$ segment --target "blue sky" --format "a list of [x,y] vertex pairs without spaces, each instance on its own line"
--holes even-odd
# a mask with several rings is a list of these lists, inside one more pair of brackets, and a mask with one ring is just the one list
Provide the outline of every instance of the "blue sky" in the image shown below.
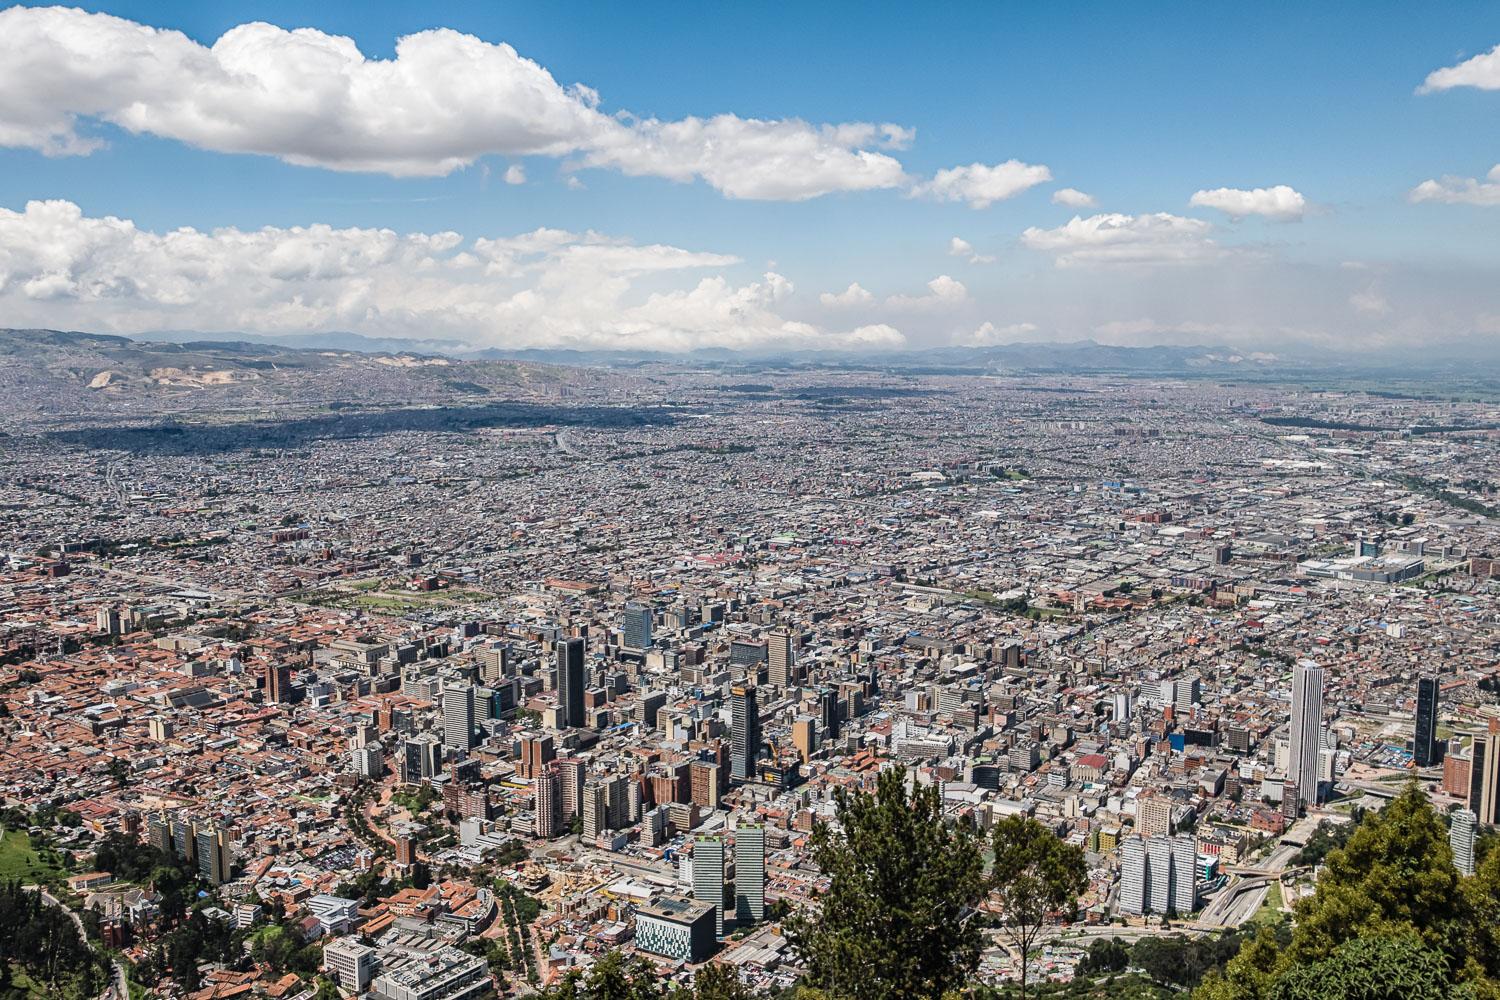
[[[1500,6],[1486,5],[945,4],[125,4],[72,13],[11,9],[0,33],[0,251],[0,298],[19,322],[128,332],[185,327],[290,334],[333,329],[522,346],[912,346],[1050,339],[1223,344],[1247,350],[1371,347],[1500,335],[1500,194],[1484,177],[1500,160],[1500,67],[1482,61],[1500,42]],[[471,92],[412,66],[403,92],[421,99],[324,104],[290,127],[278,109],[318,84],[319,63],[275,32],[259,38],[241,64],[204,67],[219,36],[253,21],[318,31],[318,46],[349,38],[366,60],[395,60],[397,38],[440,28],[511,46],[559,86],[536,121],[495,125],[486,103],[506,100],[507,65],[492,64]],[[868,176],[848,164],[814,175],[796,125],[893,124],[910,135],[833,141],[833,156],[874,156]],[[617,112],[667,123],[727,116],[709,154],[694,135],[655,150]],[[1011,164],[1005,176],[1044,167],[1049,180],[1009,184],[991,201],[940,171]],[[354,153],[327,136],[363,115],[374,137],[407,149],[399,163],[371,163],[371,137]],[[461,236],[456,245],[367,246],[371,229]],[[237,96],[247,70],[264,86],[292,65],[298,82],[258,106]],[[543,229],[569,233],[467,259],[473,239],[505,240]],[[547,152],[514,132],[564,122]],[[1417,94],[1429,74],[1478,58],[1451,81]],[[434,132],[424,100],[462,109]],[[749,118],[785,124],[771,137],[743,137]],[[1090,195],[1090,203],[1054,204],[1063,187]],[[30,202],[69,202],[71,210],[26,211]],[[184,33],[186,39],[149,36],[138,25]],[[575,82],[596,92],[577,99],[561,96]],[[438,162],[457,143],[464,166]],[[167,238],[187,226],[202,239]]]

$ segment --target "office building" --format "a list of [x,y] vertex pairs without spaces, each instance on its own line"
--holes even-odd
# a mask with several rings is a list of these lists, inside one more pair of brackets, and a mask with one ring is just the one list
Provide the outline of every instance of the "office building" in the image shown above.
[[1311,661],[1298,662],[1294,669],[1289,739],[1290,747],[1288,770],[1288,782],[1295,785],[1302,803],[1313,806],[1319,799],[1319,753],[1322,748],[1322,713],[1324,668]]
[[383,969],[371,984],[371,994],[377,1000],[472,1000],[493,993],[493,983],[484,957],[470,955],[456,948],[445,946],[433,951],[389,951],[382,957]]
[[585,641],[582,637],[571,637],[556,646],[556,693],[559,712],[559,725],[569,728],[579,728],[586,725],[585,693],[586,686]]
[[1193,836],[1185,834],[1174,837],[1159,835],[1147,838],[1136,835],[1126,838],[1121,845],[1121,875],[1118,905],[1120,912],[1137,915],[1148,913],[1163,915],[1171,911],[1184,917],[1198,908],[1197,842]]
[[376,950],[360,943],[352,936],[332,939],[323,947],[323,970],[345,991],[351,993],[362,993],[373,977],[376,967]]
[[739,924],[760,922],[765,918],[766,848],[765,828],[763,824],[738,825],[735,829],[735,855],[736,920]]
[[291,678],[291,669],[288,664],[267,662],[265,666],[265,677],[266,699],[272,703],[289,703],[293,701]]
[[635,650],[644,650],[652,645],[652,608],[648,605],[632,602],[625,604],[622,641],[625,648]]
[[545,768],[533,781],[535,816],[534,827],[538,837],[549,839],[558,836],[561,832],[561,779],[556,770],[551,768]]
[[419,784],[424,780],[435,776],[441,773],[443,746],[434,735],[425,733],[420,735],[407,738],[402,745],[401,769],[401,780],[408,784]]
[[1500,720],[1491,718],[1486,732],[1473,734],[1470,764],[1470,783],[1467,806],[1475,813],[1478,823],[1488,825],[1500,824]]
[[1439,683],[1437,677],[1419,677],[1414,734],[1413,761],[1418,768],[1435,767],[1441,761],[1441,746],[1437,737],[1439,710]]
[[553,766],[560,778],[560,813],[562,822],[566,825],[573,817],[581,814],[586,773],[583,761],[575,758],[566,758],[554,762]]
[[693,760],[689,767],[690,789],[690,801],[704,809],[713,810],[718,808],[723,790],[721,783],[721,769],[718,763],[712,760]]
[[640,950],[679,962],[698,963],[707,960],[717,948],[717,936],[714,932],[714,918],[707,904],[676,896],[662,896],[653,903],[637,906],[635,916],[636,922],[635,945]]
[[1151,912],[1164,915],[1172,905],[1171,883],[1172,865],[1171,839],[1165,836],[1154,836],[1147,839],[1148,889],[1148,901]]
[[1171,833],[1172,804],[1170,800],[1163,798],[1146,798],[1137,800],[1135,832],[1141,836],[1148,838]]
[[609,826],[609,789],[604,782],[598,779],[592,779],[585,782],[582,794],[582,836],[587,841],[596,840]]
[[478,651],[478,657],[480,664],[480,678],[488,685],[510,676],[509,647],[504,645],[481,647]]
[[806,763],[816,751],[818,746],[818,720],[810,716],[800,716],[794,720],[792,727],[792,742],[795,749],[800,753],[802,761]]
[[198,865],[200,877],[211,885],[218,886],[230,880],[232,868],[232,855],[228,832],[209,826],[196,829],[194,832]]
[[521,739],[521,757],[518,776],[524,779],[531,779],[541,774],[545,767],[556,758],[553,736],[546,734],[537,736],[526,736]]
[[1477,833],[1477,817],[1471,809],[1457,809],[1450,816],[1449,843],[1453,853],[1455,866],[1465,875],[1473,875],[1476,867],[1475,844]]
[[383,771],[383,763],[381,749],[378,744],[368,744],[351,750],[351,759],[354,773],[363,778],[378,779],[382,777]]
[[715,937],[723,936],[724,928],[725,859],[724,842],[720,836],[700,837],[693,839],[692,855],[693,897],[700,902],[712,906],[714,910],[714,929]]
[[443,742],[446,747],[466,752],[474,746],[474,735],[476,724],[474,689],[469,686],[454,686],[444,689],[442,699],[443,724],[444,730]]
[[759,713],[756,687],[749,685],[740,685],[731,689],[732,750],[731,755],[731,776],[736,781],[753,780],[761,742]]
[[768,641],[768,677],[771,684],[783,689],[791,686],[795,662],[795,652],[792,633],[789,629],[781,628],[771,632]]

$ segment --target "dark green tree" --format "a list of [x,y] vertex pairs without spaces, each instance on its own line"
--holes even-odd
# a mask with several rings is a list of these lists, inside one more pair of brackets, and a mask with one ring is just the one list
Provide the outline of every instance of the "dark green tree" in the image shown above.
[[809,982],[832,996],[852,1000],[916,1000],[936,997],[963,984],[977,967],[983,937],[975,907],[985,894],[979,835],[967,819],[951,824],[943,817],[941,795],[935,787],[919,787],[909,793],[906,769],[898,767],[879,775],[875,794],[838,788],[835,792],[841,834],[822,823],[811,834],[811,853],[820,870],[831,878],[831,885],[811,913],[798,911],[785,924],[790,942],[807,965]]
[[1449,971],[1446,956],[1439,950],[1427,947],[1414,935],[1394,938],[1353,938],[1335,947],[1326,959],[1309,964],[1292,966],[1267,990],[1267,1000],[1400,1000],[1452,1000],[1474,996],[1466,985],[1455,984]]
[[627,961],[619,951],[612,951],[596,962],[585,975],[576,968],[568,971],[560,982],[536,994],[541,1000],[666,1000],[666,991],[652,964],[640,957]]
[[741,980],[736,969],[730,965],[718,962],[713,962],[699,967],[694,977],[692,1000],[754,1000],[754,994]]
[[1078,897],[1087,887],[1087,870],[1082,849],[1065,843],[1036,819],[1016,814],[1006,817],[994,826],[992,840],[994,859],[991,877],[992,894],[999,905],[1002,925],[1021,956],[1021,998],[1026,998],[1030,951],[1050,916],[1060,915],[1070,920],[1076,916]]
[[1119,972],[1129,967],[1131,956],[1131,949],[1120,937],[1100,938],[1092,943],[1085,958],[1080,962],[1077,970],[1079,975],[1087,976]]

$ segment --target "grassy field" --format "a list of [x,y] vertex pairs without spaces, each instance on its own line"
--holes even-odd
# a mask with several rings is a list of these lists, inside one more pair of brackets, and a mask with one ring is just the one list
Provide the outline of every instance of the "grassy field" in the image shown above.
[[43,861],[34,849],[28,836],[22,832],[2,831],[0,835],[0,878],[11,879],[19,878],[25,882],[35,881],[39,877],[50,877],[62,874],[61,868]]
[[1272,884],[1261,906],[1249,919],[1248,924],[1274,924],[1283,918],[1279,908],[1284,904],[1280,882]]

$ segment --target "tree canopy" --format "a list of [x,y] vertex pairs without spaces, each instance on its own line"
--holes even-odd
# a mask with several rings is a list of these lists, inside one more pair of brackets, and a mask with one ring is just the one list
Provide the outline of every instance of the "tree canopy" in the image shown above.
[[847,1000],[917,1000],[935,998],[964,984],[977,968],[983,934],[974,909],[986,893],[979,834],[967,820],[951,824],[944,819],[940,792],[932,786],[913,788],[904,768],[898,767],[878,775],[875,793],[836,789],[838,832],[824,823],[815,827],[811,837],[813,860],[832,882],[812,914],[798,912],[785,924],[789,939],[807,966],[809,984]]

